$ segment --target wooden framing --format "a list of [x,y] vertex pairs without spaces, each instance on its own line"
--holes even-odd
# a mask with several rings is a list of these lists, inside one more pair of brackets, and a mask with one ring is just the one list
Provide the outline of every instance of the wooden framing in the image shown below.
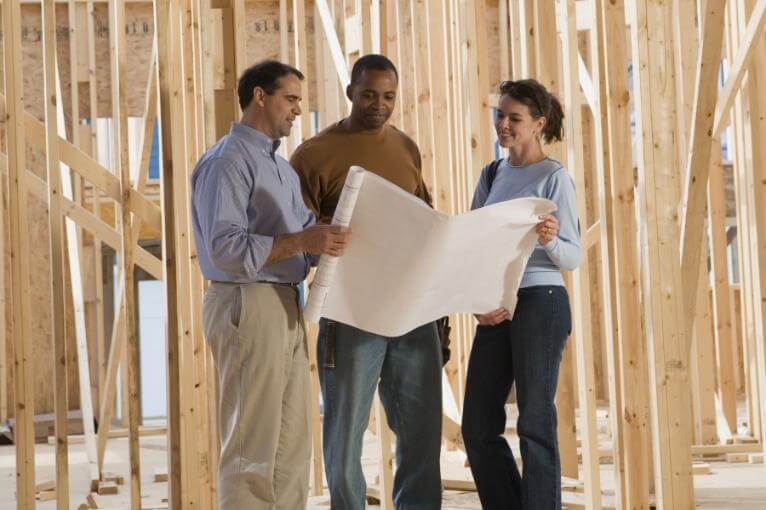
[[[173,147],[173,139],[165,134],[170,133],[173,120],[179,113],[175,104],[171,99],[171,84],[178,79],[173,58],[174,32],[168,23],[178,6],[173,0],[154,0],[154,14],[157,25],[156,35],[158,64],[157,70],[159,93],[159,122],[162,144],[162,205],[164,213],[162,227],[163,267],[163,285],[165,296],[165,317],[177,317],[179,290],[177,284],[176,250],[175,199],[173,191],[174,172]],[[181,434],[180,421],[181,409],[180,394],[181,390],[180,341],[177,320],[167,320],[165,332],[167,359],[168,422],[169,508],[179,510],[183,508],[184,483],[181,468]],[[224,113],[231,116],[231,110]]]
[[[544,147],[548,155],[565,162],[575,179],[585,255],[583,265],[568,277],[575,332],[562,358],[558,398],[562,470],[582,487],[585,508],[602,507],[600,456],[614,459],[616,508],[685,508],[694,507],[691,455],[764,450],[766,426],[766,345],[764,328],[766,284],[765,162],[766,0],[706,0],[699,10],[686,1],[526,0],[417,0],[282,0],[269,7],[280,27],[269,50],[252,43],[252,13],[267,3],[256,0],[154,0],[155,47],[144,92],[125,76],[129,41],[122,30],[111,30],[109,84],[95,80],[105,61],[96,40],[99,14],[108,3],[110,27],[120,27],[130,16],[131,6],[147,0],[3,0],[4,91],[0,98],[0,133],[6,137],[0,168],[7,177],[8,238],[3,255],[9,258],[8,313],[0,309],[0,350],[6,321],[10,323],[13,364],[0,353],[0,385],[6,368],[15,399],[7,411],[15,420],[18,508],[31,508],[35,497],[31,304],[24,290],[30,280],[29,222],[44,216],[29,213],[42,202],[49,225],[52,327],[46,340],[55,358],[57,476],[62,487],[68,475],[65,402],[68,388],[65,369],[66,271],[71,275],[78,365],[97,357],[93,374],[80,378],[81,405],[85,417],[89,388],[95,390],[100,424],[93,478],[102,464],[109,439],[118,371],[124,363],[133,509],[140,507],[138,364],[133,267],[162,281],[165,294],[168,382],[169,508],[216,509],[217,442],[214,369],[199,318],[204,287],[189,221],[189,176],[198,157],[237,120],[236,81],[243,68],[268,55],[291,61],[305,73],[301,121],[283,149],[285,156],[313,133],[312,113],[317,112],[319,130],[345,116],[349,105],[343,94],[354,58],[379,48],[399,67],[401,88],[393,122],[419,143],[425,177],[438,210],[452,215],[468,210],[480,168],[496,156],[491,114],[498,80],[534,76],[559,97],[566,108],[565,143]],[[43,94],[22,96],[21,3],[43,9]],[[474,318],[457,313],[453,318],[452,359],[444,369],[450,409],[461,410]],[[115,249],[121,273],[108,357],[105,351],[104,289],[100,264],[102,244]],[[370,425],[381,451],[379,483],[368,492],[391,508],[392,438],[376,402]],[[138,178],[132,182],[128,170],[127,117],[133,91],[143,94],[143,120]],[[69,6],[69,59],[68,81],[57,91],[53,6]],[[97,132],[99,85],[112,91],[113,170],[98,162],[96,147],[106,134]],[[323,492],[321,436],[316,360],[312,358],[313,495]],[[161,171],[159,205],[146,184],[154,121],[158,119]],[[747,406],[746,433],[759,442],[752,445],[722,445],[744,426],[737,422],[737,379]],[[443,442],[449,450],[464,450],[457,418],[443,416]],[[161,260],[138,242],[142,223],[162,236]],[[637,179],[631,157],[631,105],[636,113]],[[27,156],[27,143],[45,155],[43,168]],[[96,285],[85,290],[77,273],[94,272]],[[732,172],[736,197],[725,195],[728,172]],[[634,64],[632,99],[626,71],[629,60]],[[736,246],[730,261],[727,249],[736,222]],[[56,491],[59,508],[67,505],[67,490]],[[84,265],[85,252],[95,252],[95,268]],[[722,54],[726,80],[717,93]],[[607,429],[596,426],[608,404]],[[72,103],[64,126],[64,92]],[[732,164],[720,157],[723,142]],[[307,32],[313,15],[314,37]]]
[[654,0],[636,0],[634,7],[633,25],[631,30],[634,68],[634,91],[636,95],[637,126],[638,154],[640,209],[645,228],[644,280],[647,285],[643,290],[646,313],[646,328],[648,341],[651,420],[653,436],[656,501],[661,508],[690,509],[694,507],[693,484],[689,460],[691,455],[690,410],[678,403],[690,401],[688,377],[688,354],[686,337],[680,264],[673,240],[677,238],[675,181],[679,177],[673,173],[676,151],[672,132],[676,121],[673,115],[675,100],[672,82],[663,79],[663,71],[673,68],[673,54],[666,49],[671,47],[672,37],[671,22],[672,18],[671,5]]
[[29,283],[29,262],[26,255],[29,251],[27,205],[23,177],[26,170],[26,153],[24,117],[24,103],[22,75],[20,6],[18,0],[7,0],[2,3],[3,40],[5,92],[11,100],[6,103],[8,166],[8,182],[9,226],[12,312],[11,319],[14,360],[14,413],[16,424],[15,440],[16,446],[17,509],[34,508],[35,486],[34,432],[33,428],[34,406],[30,327],[31,313],[28,293],[22,291]]
[[68,406],[67,397],[65,327],[64,250],[63,216],[61,212],[61,180],[58,150],[58,126],[56,105],[58,101],[56,82],[55,8],[53,0],[45,0],[42,5],[45,112],[45,136],[48,197],[47,195],[50,242],[51,292],[52,313],[51,334],[54,371],[53,391],[54,395],[56,447],[56,499],[58,508],[65,508],[69,506],[68,435]]
[[[587,510],[601,510],[601,486],[598,462],[598,439],[596,425],[596,403],[591,326],[589,261],[588,250],[584,248],[580,267],[573,272],[573,294],[572,305],[574,350],[578,376],[578,390],[582,447],[583,471],[585,486],[585,505]],[[563,91],[562,97],[565,105],[567,168],[573,174],[576,188],[580,191],[577,196],[577,210],[580,221],[585,223],[587,229],[587,212],[585,190],[585,168],[583,159],[582,134],[582,112],[579,97],[579,69],[574,7],[574,0],[564,0],[562,17],[565,23],[560,26],[562,39]]]

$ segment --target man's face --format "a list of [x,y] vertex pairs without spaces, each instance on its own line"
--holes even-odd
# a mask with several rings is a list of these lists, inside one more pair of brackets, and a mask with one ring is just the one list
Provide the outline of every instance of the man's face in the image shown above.
[[265,128],[271,132],[264,133],[274,139],[278,139],[289,135],[295,118],[301,114],[300,103],[301,99],[301,81],[293,74],[289,74],[276,80],[278,87],[273,94],[262,93],[263,109],[266,122]]
[[347,95],[352,104],[351,116],[368,130],[376,130],[381,128],[388,120],[392,114],[396,103],[397,83],[396,74],[390,70],[383,70],[365,69],[357,83],[348,87]]

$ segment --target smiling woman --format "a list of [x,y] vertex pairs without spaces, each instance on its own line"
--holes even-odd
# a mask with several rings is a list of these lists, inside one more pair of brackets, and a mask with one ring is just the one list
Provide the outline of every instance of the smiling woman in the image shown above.
[[[484,508],[500,508],[511,503],[512,508],[527,508],[530,501],[544,508],[561,508],[560,484],[561,472],[557,442],[555,394],[562,351],[571,328],[569,300],[559,269],[573,270],[578,266],[582,255],[573,181],[561,163],[545,155],[540,143],[561,140],[563,114],[559,101],[535,80],[502,81],[495,125],[499,144],[509,150],[508,158],[488,164],[482,172],[473,200],[472,209],[520,197],[548,198],[557,204],[557,213],[541,215],[537,226],[538,244],[529,260],[520,285],[515,313],[502,308],[477,315],[478,325],[469,361],[462,429],[471,468]],[[520,474],[504,436],[506,418],[504,409],[511,387],[516,385],[519,408],[518,430],[525,475]]]

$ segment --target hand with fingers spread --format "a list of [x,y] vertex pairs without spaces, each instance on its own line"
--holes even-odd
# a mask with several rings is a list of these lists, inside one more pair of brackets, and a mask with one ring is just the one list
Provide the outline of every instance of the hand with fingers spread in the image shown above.
[[558,219],[554,216],[549,214],[544,214],[539,216],[540,222],[536,225],[535,230],[538,235],[538,241],[540,245],[545,245],[557,237],[559,229]]
[[334,256],[342,256],[347,245],[349,235],[352,231],[347,227],[335,225],[316,224],[306,229],[301,233],[303,237],[303,248],[305,252],[316,254],[324,254]]
[[510,318],[510,313],[507,309],[503,308],[499,308],[495,310],[484,314],[475,314],[475,316],[480,325],[485,326],[491,326],[496,325]]

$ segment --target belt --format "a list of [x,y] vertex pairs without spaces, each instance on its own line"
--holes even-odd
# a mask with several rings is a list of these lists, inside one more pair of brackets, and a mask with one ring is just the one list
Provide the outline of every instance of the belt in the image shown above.
[[211,283],[227,285],[245,285],[254,283],[263,284],[268,284],[281,286],[293,288],[297,288],[300,284],[299,283],[285,282],[260,281],[250,282],[228,282],[224,281],[210,280]]

